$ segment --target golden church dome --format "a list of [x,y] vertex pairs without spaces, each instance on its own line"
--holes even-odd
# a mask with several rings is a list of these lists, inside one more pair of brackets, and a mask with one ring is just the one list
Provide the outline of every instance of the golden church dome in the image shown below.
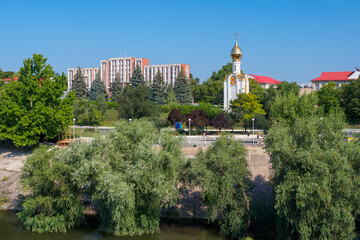
[[231,51],[231,56],[234,62],[235,61],[240,61],[240,60],[242,56],[242,52],[239,46],[238,47],[237,39],[235,43],[235,44]]

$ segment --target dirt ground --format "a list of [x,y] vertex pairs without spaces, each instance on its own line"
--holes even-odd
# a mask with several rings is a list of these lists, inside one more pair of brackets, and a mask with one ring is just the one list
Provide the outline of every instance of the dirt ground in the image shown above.
[[0,148],[0,208],[9,209],[18,209],[17,202],[19,194],[24,194],[19,184],[19,180],[21,173],[21,169],[26,160],[26,158],[30,153],[30,151],[26,149],[10,148]]

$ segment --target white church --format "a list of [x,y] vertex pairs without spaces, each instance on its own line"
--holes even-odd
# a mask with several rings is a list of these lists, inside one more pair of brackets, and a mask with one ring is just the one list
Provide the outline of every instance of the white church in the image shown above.
[[237,38],[235,44],[231,51],[231,55],[233,62],[233,73],[227,76],[225,80],[224,81],[224,109],[225,111],[229,111],[230,105],[230,101],[236,99],[239,93],[243,93],[248,94],[249,92],[249,76],[246,74],[242,74],[241,71],[241,62],[242,52],[239,46],[238,45]]

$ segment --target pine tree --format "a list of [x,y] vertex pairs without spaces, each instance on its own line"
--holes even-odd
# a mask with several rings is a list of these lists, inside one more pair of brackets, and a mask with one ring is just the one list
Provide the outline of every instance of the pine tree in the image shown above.
[[102,97],[106,98],[107,94],[106,87],[100,77],[100,73],[97,73],[95,79],[92,84],[91,88],[88,94],[89,99],[92,101],[96,101],[98,97],[102,96]]
[[173,108],[173,106],[178,104],[174,90],[173,84],[171,83],[167,85],[166,94],[165,92],[166,96],[165,94],[166,103],[170,105],[171,108]]
[[151,100],[155,102],[157,104],[164,104],[165,102],[165,86],[162,74],[158,71],[154,78],[153,83],[151,86],[150,92],[151,94]]
[[141,69],[139,65],[136,65],[135,69],[134,70],[131,79],[130,77],[130,82],[132,87],[136,87],[138,86],[145,85],[144,76]]
[[77,72],[76,73],[74,77],[74,79],[72,83],[72,86],[71,91],[76,90],[75,96],[76,94],[77,99],[81,99],[82,97],[87,95],[87,87],[83,76],[81,72],[81,68],[79,67]]
[[123,88],[122,89],[122,84],[120,79],[120,75],[118,71],[115,78],[115,80],[112,85],[111,92],[111,96],[114,102],[119,97],[122,92]]
[[175,81],[174,91],[176,96],[177,101],[181,104],[190,104],[192,100],[191,89],[189,81],[185,75],[186,74],[182,71],[181,71]]

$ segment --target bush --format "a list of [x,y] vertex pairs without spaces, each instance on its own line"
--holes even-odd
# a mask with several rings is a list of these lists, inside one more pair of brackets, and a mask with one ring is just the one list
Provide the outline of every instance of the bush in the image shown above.
[[118,108],[118,104],[115,102],[109,102],[108,100],[107,105],[107,109],[112,110],[117,110]]

